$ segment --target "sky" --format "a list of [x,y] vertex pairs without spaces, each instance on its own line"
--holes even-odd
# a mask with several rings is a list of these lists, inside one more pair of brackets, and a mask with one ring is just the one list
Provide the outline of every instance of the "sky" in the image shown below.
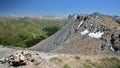
[[7,16],[11,15],[24,16],[39,16],[49,14],[51,14],[59,16],[68,16],[70,14],[78,13],[82,13],[89,14],[95,12],[99,12],[104,14],[115,15],[119,15],[120,17],[120,8],[119,3],[120,5],[120,0],[0,0],[0,16]]

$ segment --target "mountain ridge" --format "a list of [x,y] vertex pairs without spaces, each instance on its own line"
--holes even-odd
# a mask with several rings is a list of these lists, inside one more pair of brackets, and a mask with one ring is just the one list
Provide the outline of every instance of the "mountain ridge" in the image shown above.
[[[89,15],[74,14],[74,15],[70,17],[72,18],[69,18],[68,20],[64,25],[62,29],[47,39],[41,42],[30,48],[32,50],[42,51],[47,52],[68,53],[72,53],[89,54],[87,55],[92,54],[114,54],[114,51],[118,51],[119,51],[119,47],[120,41],[116,41],[119,40],[120,40],[119,36],[120,34],[120,28],[119,30],[120,25],[115,21],[110,22],[112,19],[106,16],[98,17],[101,19],[99,20],[100,19],[95,19],[95,18]],[[107,19],[109,20],[104,20],[104,18]],[[97,41],[94,43],[92,42]],[[87,46],[88,41],[89,43]],[[88,51],[87,52],[87,53],[84,52]],[[113,52],[112,49],[114,50]],[[119,52],[118,53],[119,55]]]

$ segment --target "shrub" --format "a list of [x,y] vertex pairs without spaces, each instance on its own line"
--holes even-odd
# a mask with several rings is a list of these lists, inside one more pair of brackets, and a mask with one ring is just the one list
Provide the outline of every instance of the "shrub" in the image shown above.
[[75,59],[79,60],[80,58],[80,56],[75,56]]
[[64,68],[72,68],[67,64],[66,65],[65,63]]
[[62,59],[61,59],[57,57],[54,57],[49,60],[51,61],[55,61],[63,63],[61,62],[63,62]]
[[84,62],[83,67],[84,68],[92,68],[89,64],[85,64]]

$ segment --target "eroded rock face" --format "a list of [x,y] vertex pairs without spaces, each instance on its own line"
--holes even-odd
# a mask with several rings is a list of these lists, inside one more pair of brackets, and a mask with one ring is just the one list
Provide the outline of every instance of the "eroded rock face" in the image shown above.
[[88,16],[82,16],[85,18],[80,18],[79,16],[78,14],[78,16],[79,18],[76,18],[76,20],[80,19],[78,20],[83,21],[85,22],[81,24],[81,22],[79,23],[83,26],[79,27],[78,31],[80,31],[82,36],[84,36],[88,35],[89,37],[98,39],[100,42],[101,40],[100,44],[101,42],[100,47],[101,45],[101,50],[106,50],[104,49],[108,50],[112,48],[113,48],[112,51],[119,51],[120,49],[120,30],[112,28],[112,27],[107,25],[107,24],[93,18]]
[[[49,52],[53,52],[66,53],[72,53],[89,54],[110,54],[112,50],[116,51],[119,51],[119,45],[120,45],[119,41],[120,37],[119,38],[120,33],[120,30],[111,26],[110,25],[111,21],[108,26],[108,22],[106,24],[106,21],[100,21],[103,19],[100,19],[100,20],[93,17],[89,15],[83,15],[85,14],[81,15],[77,14],[72,16],[70,17],[72,18],[69,18],[67,23],[65,23],[61,30],[56,33],[47,39],[40,43],[39,43],[31,48],[33,50]],[[112,48],[114,49],[111,50],[111,48]],[[99,18],[99,17],[100,16],[96,17]],[[103,18],[105,17],[100,17]],[[106,18],[109,19],[111,18]],[[95,43],[92,43],[93,42]],[[88,43],[90,44],[87,44]],[[89,53],[86,53],[87,52]]]
[[111,38],[111,42],[112,46],[115,51],[119,51],[120,49],[120,33],[116,34],[112,34]]

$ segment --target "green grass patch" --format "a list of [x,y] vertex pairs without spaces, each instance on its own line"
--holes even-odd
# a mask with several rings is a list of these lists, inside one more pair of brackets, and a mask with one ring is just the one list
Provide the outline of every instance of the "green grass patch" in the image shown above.
[[63,62],[62,59],[61,59],[58,57],[54,57],[49,60],[52,61],[61,62],[62,63]]
[[66,65],[65,63],[64,68],[72,68],[67,64]]
[[83,68],[93,68],[89,65],[91,64],[88,64],[84,63],[83,66]]
[[74,58],[78,60],[82,57],[79,56],[75,56]]
[[93,67],[98,68],[120,68],[120,59],[117,57],[105,57],[103,58],[102,58],[98,60],[100,62],[93,62],[89,61],[88,63],[92,65]]

